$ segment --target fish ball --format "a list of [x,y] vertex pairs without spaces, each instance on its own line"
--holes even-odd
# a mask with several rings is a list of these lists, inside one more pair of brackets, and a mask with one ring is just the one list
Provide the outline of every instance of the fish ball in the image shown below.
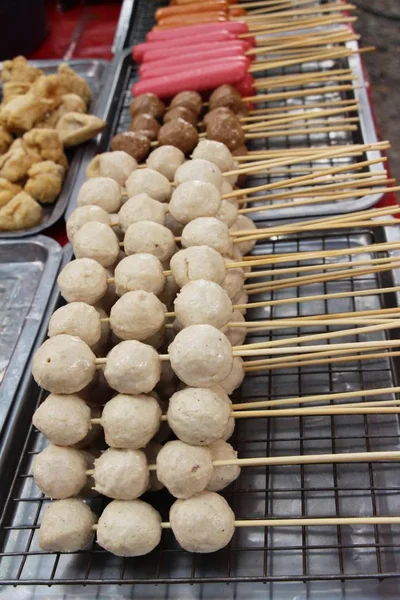
[[142,341],[148,338],[157,332],[165,324],[164,307],[160,300],[152,293],[146,292],[142,290],[136,290],[124,294],[113,306],[110,313],[110,326],[114,333],[122,340],[137,340]]
[[168,261],[177,250],[173,234],[168,228],[158,223],[150,221],[141,221],[131,224],[127,229],[124,240],[124,249],[127,255],[139,253],[146,253],[154,255],[162,262]]
[[87,344],[77,337],[61,334],[48,339],[42,344],[33,357],[32,374],[39,386],[50,392],[62,394],[72,394],[81,390],[92,381],[96,371],[95,356]]
[[42,433],[54,444],[61,446],[72,446],[83,440],[87,435],[91,428],[91,409],[78,395],[50,394],[46,399],[36,410],[32,419],[33,425]]
[[73,302],[62,307],[55,311],[50,319],[48,334],[50,338],[61,334],[66,334],[78,337],[84,341],[88,346],[92,348],[100,341],[101,335],[101,324],[100,317],[96,309],[91,305],[81,302]]
[[171,396],[167,414],[168,423],[177,437],[184,442],[196,445],[205,446],[222,437],[231,414],[231,406],[213,391],[209,389],[197,388],[191,388],[187,387]]
[[111,219],[108,213],[102,208],[96,205],[88,205],[79,207],[74,210],[69,217],[66,223],[67,236],[69,241],[72,242],[75,235],[80,228],[87,222],[100,222],[109,226],[111,225]]
[[161,302],[168,307],[174,300],[179,289],[173,276],[172,275],[168,275],[163,289],[158,295]]
[[170,267],[174,278],[179,287],[182,287],[191,281],[202,279],[209,281],[213,281],[218,284],[222,283],[225,277],[226,271],[224,260],[222,256],[215,250],[207,246],[194,246],[192,247],[178,251],[171,259]]
[[158,295],[164,290],[166,283],[166,278],[164,274],[161,262],[154,256],[150,254],[138,253],[125,258],[116,266],[114,274],[116,291],[119,297],[129,292],[141,290]]
[[61,294],[67,302],[85,302],[92,305],[96,303],[105,296],[108,288],[107,279],[107,272],[99,263],[92,259],[86,258],[81,258],[70,262],[63,268],[57,279]]
[[172,495],[178,498],[187,498],[205,489],[211,478],[213,470],[211,452],[207,447],[192,446],[184,443],[178,440],[174,440],[165,444],[157,456],[157,476],[159,480],[168,490]]
[[101,547],[115,555],[128,557],[141,556],[149,553],[160,543],[162,532],[160,514],[149,504],[137,499],[128,501],[114,500],[105,508],[99,519],[97,530],[97,542]]
[[122,190],[120,185],[113,179],[109,177],[95,177],[85,181],[78,192],[77,201],[78,207],[89,205],[96,205],[101,207],[108,213],[115,213],[119,211],[122,203]]
[[182,234],[182,246],[186,248],[193,246],[208,246],[214,249],[221,254],[227,254],[232,245],[232,242],[229,235],[229,228],[221,221],[214,217],[201,217],[193,220],[184,227]]
[[204,159],[217,165],[221,172],[230,171],[233,167],[233,157],[227,146],[220,142],[212,140],[202,139],[197,145],[192,154],[193,159]]
[[94,472],[93,476],[95,483],[94,489],[105,496],[115,499],[122,500],[134,500],[143,494],[147,489],[149,485],[149,471],[146,457],[144,452],[138,450],[109,448],[94,462]]
[[176,318],[181,322],[184,327],[191,325],[202,324],[208,324],[220,329],[231,319],[233,311],[231,301],[225,290],[215,282],[199,279],[201,280],[191,281],[185,285],[177,296],[174,303]]
[[88,178],[99,177],[110,178],[116,181],[120,186],[124,186],[128,177],[133,171],[137,169],[138,164],[136,160],[126,152],[117,150],[115,151],[102,153],[95,156],[89,164],[86,170],[86,175]]
[[160,426],[161,418],[161,409],[157,401],[153,396],[141,394],[135,395],[118,394],[107,403],[104,407],[101,419],[101,423],[104,429],[105,440],[108,446],[116,448],[124,448],[136,450],[145,446],[153,437],[157,432]]
[[51,498],[60,499],[71,497],[80,494],[87,483],[87,477],[86,470],[92,467],[93,457],[87,452],[68,447],[62,447],[51,444],[33,458],[32,471],[36,484],[45,495]]
[[246,337],[247,333],[247,328],[245,325],[246,321],[244,316],[239,310],[235,310],[232,316],[231,321],[235,323],[244,323],[243,327],[229,327],[225,334],[229,340],[232,346],[242,345]]
[[192,325],[179,332],[168,348],[172,368],[178,377],[189,386],[198,387],[209,387],[227,377],[231,370],[233,361],[232,348],[229,341],[223,333],[210,325]]
[[218,166],[209,160],[199,159],[192,159],[194,160],[189,160],[182,164],[176,171],[174,181],[177,186],[185,182],[189,182],[195,180],[209,183],[213,185],[220,191],[223,179],[222,174]]
[[113,389],[124,394],[138,394],[147,393],[154,389],[160,379],[161,373],[161,362],[157,351],[152,347],[135,340],[131,340],[122,342],[116,346],[109,352],[104,373],[108,385]]
[[148,168],[141,168],[131,173],[126,182],[126,188],[128,196],[131,197],[135,196],[141,193],[146,193],[153,199],[162,202],[168,201],[171,195],[171,185],[168,179],[158,171]]
[[223,199],[220,207],[218,211],[215,216],[225,224],[229,228],[236,222],[238,214],[238,210],[234,203],[230,202],[229,200]]
[[[238,215],[236,222],[239,231],[253,230],[257,231],[257,227],[253,220],[248,217],[244,215]],[[256,240],[251,241],[246,241],[236,244],[240,251],[243,256],[248,255],[252,251],[256,244]]]
[[141,193],[129,199],[124,203],[119,212],[119,222],[122,230],[125,234],[130,224],[140,221],[152,221],[165,226],[167,205],[151,198],[145,193]]
[[188,499],[178,500],[172,505],[169,516],[172,530],[178,542],[183,549],[190,552],[205,553],[218,551],[227,545],[232,538],[235,530],[235,516],[232,510],[224,498],[215,492],[205,491]]
[[120,249],[118,239],[111,227],[103,223],[95,222],[88,222],[83,225],[76,233],[73,240],[73,247],[76,258],[90,258],[96,261],[104,267],[108,267],[116,263]]
[[[240,267],[236,268],[231,267],[226,269],[226,274],[221,286],[228,294],[229,298],[233,299],[242,293],[243,289],[244,281],[244,272]],[[232,265],[233,260],[225,258],[224,257],[225,265]]]
[[204,181],[192,180],[180,184],[173,193],[169,205],[169,210],[173,217],[179,222],[186,224],[195,219],[201,217],[211,217],[216,215],[220,208],[221,204],[221,197],[219,192],[215,185]]
[[225,441],[231,438],[235,429],[235,419],[232,417],[229,418],[228,423],[223,435],[222,434],[222,439]]
[[241,357],[234,357],[231,371],[227,377],[223,380],[218,383],[227,393],[229,395],[233,393],[233,391],[239,387],[243,381],[245,374],[244,367],[244,363]]
[[[212,477],[206,489],[213,492],[216,492],[222,490],[239,477],[241,469],[238,465],[232,465],[216,466],[214,465]],[[220,460],[233,460],[237,459],[237,453],[231,445],[222,439],[219,439],[209,445],[209,450],[211,451],[213,463]]]
[[95,515],[85,503],[78,499],[74,498],[70,498],[53,502],[47,506],[43,516],[39,532],[39,545],[42,550],[54,552],[76,552],[84,548],[93,539],[93,526],[97,520]]
[[173,181],[176,171],[185,161],[185,155],[181,150],[173,146],[165,145],[157,148],[151,152],[146,161],[147,166],[151,169],[157,171],[167,178],[169,181]]

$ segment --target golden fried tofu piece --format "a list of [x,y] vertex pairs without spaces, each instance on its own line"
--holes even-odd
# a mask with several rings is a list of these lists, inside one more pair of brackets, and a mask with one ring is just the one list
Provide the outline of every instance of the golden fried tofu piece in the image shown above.
[[40,223],[43,217],[43,210],[39,203],[34,200],[29,194],[24,191],[21,191],[4,206],[0,210],[0,230],[6,231],[10,231],[31,228]]
[[0,126],[0,155],[1,155],[7,152],[9,148],[13,141],[13,138],[11,134],[1,125]]
[[9,149],[4,155],[0,156],[0,176],[11,182],[16,182],[24,178],[32,165],[36,161],[34,156],[29,153],[24,146],[21,139],[17,139],[12,144]]
[[35,157],[35,162],[39,162],[49,160],[61,165],[66,169],[68,166],[68,162],[63,149],[63,145],[60,137],[56,130],[52,129],[45,129],[35,128],[23,135],[23,144],[27,152]]
[[89,86],[86,80],[77,75],[73,69],[66,63],[62,63],[58,68],[58,75],[64,94],[71,93],[79,95],[83,99],[88,106],[91,100],[91,91]]
[[21,186],[14,184],[10,182],[4,178],[0,178],[0,208],[6,204],[17,194],[22,190]]
[[40,98],[31,93],[17,96],[1,108],[0,113],[0,121],[6,129],[17,134],[21,134],[31,129],[37,121],[43,118],[46,113],[51,107],[52,101],[44,98]]
[[35,67],[28,63],[25,57],[21,56],[18,56],[13,59],[4,61],[1,76],[3,83],[11,81],[18,81],[30,84],[34,82],[39,77],[44,74],[42,70]]
[[44,203],[53,203],[60,194],[64,177],[65,171],[64,167],[52,161],[48,160],[34,164],[29,170],[28,173],[29,178],[24,189],[32,197],[38,201]]
[[70,112],[65,114],[64,114],[58,122],[56,128],[65,147],[71,147],[80,144],[93,138],[105,128],[106,122],[94,115],[83,114],[75,112]]
[[60,105],[63,93],[62,85],[60,79],[58,75],[53,74],[48,76],[44,75],[38,78],[32,85],[29,92],[41,98],[45,98],[51,101],[50,110],[54,110],[56,108]]
[[84,101],[81,97],[76,94],[64,94],[61,99],[61,103],[56,110],[52,112],[41,122],[36,124],[36,127],[44,127],[51,128],[55,127],[57,123],[64,114],[71,112],[86,113],[87,109],[86,105]]
[[10,81],[3,84],[3,103],[6,104],[17,96],[26,94],[29,90],[31,86],[30,83],[15,81]]

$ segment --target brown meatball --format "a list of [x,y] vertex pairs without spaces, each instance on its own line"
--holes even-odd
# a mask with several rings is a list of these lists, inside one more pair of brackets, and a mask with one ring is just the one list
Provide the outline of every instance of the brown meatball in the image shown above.
[[236,111],[236,113],[237,117],[242,118],[240,117],[245,117],[248,115],[249,111],[247,104],[244,102],[242,102],[242,103]]
[[219,107],[209,111],[203,118],[203,122],[205,126],[214,118],[218,116],[229,116],[233,117],[236,115],[231,110],[225,107]]
[[142,134],[133,132],[124,132],[113,137],[111,144],[111,148],[113,151],[120,150],[126,152],[140,163],[149,154],[151,147],[150,141],[148,137]]
[[196,127],[198,122],[196,114],[190,110],[182,106],[172,108],[165,113],[163,121],[166,123],[172,120],[176,120],[176,119],[180,118],[186,121],[195,127]]
[[219,107],[224,106],[229,108],[235,113],[242,108],[243,101],[241,96],[239,92],[231,85],[225,84],[215,89],[211,95],[209,101],[209,106],[210,110]]
[[140,113],[134,117],[131,123],[129,130],[132,132],[136,132],[144,135],[152,141],[156,140],[160,126],[156,119],[148,113]]
[[233,156],[242,156],[247,155],[249,151],[248,150],[247,146],[244,144],[242,145],[241,145],[236,148],[231,152]]
[[161,119],[166,109],[164,104],[155,94],[149,93],[145,93],[147,94],[142,94],[136,97],[131,104],[130,107],[131,116],[133,117],[140,113],[144,113],[149,114],[156,119]]
[[187,108],[193,112],[198,116],[202,109],[203,104],[201,95],[195,91],[183,91],[174,96],[170,104],[170,108],[178,107],[178,106]]
[[239,120],[235,117],[227,116],[222,116],[211,119],[208,123],[206,130],[207,137],[212,140],[215,140],[223,143],[232,151],[245,143],[245,135]]
[[176,147],[186,154],[192,151],[198,143],[198,133],[195,127],[186,121],[180,118],[170,121],[162,126],[159,131],[158,140],[161,145],[171,145]]

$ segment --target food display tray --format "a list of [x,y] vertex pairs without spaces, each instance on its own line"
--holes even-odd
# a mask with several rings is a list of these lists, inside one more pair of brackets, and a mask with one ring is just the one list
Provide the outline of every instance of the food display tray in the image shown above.
[[[257,73],[257,78],[318,71],[331,71],[337,69],[351,69],[354,76],[354,90],[331,92],[325,95],[310,92],[303,104],[327,101],[351,100],[359,104],[359,122],[356,131],[336,131],[329,133],[316,133],[275,137],[253,140],[247,143],[250,150],[278,150],[296,148],[314,148],[330,146],[334,147],[349,144],[369,144],[378,142],[368,96],[361,58],[357,53],[349,57],[304,64]],[[115,105],[116,112],[113,116],[113,127],[106,134],[103,145],[105,149],[113,134],[128,129],[130,121],[129,105],[132,100],[131,87],[138,77],[137,66],[131,56],[131,47],[144,41],[146,34],[155,23],[154,14],[157,9],[168,4],[167,0],[156,0],[150,3],[143,0],[128,0],[121,12],[119,32],[115,42],[130,49],[121,54],[121,64],[118,72],[116,67],[112,69],[121,80],[114,84],[121,92],[121,101]],[[293,197],[293,207],[250,214],[254,221],[282,219],[305,218],[336,214],[366,209],[376,204],[381,198],[383,194],[369,193],[363,197],[296,207],[296,196]],[[297,176],[299,168],[312,166],[328,168],[379,158],[380,154],[376,151],[369,151],[367,155],[354,158],[335,158],[294,165],[290,173],[283,175],[265,174],[247,178],[246,187],[262,185]],[[298,108],[300,117],[304,98],[292,98],[287,100],[264,103],[257,103],[257,108]],[[372,175],[382,174],[385,167],[381,164],[374,164],[359,171],[365,173],[368,168]],[[331,81],[307,86],[310,90],[349,82]],[[336,125],[336,116],[322,118],[318,126]],[[357,42],[349,42],[345,46],[354,51],[358,48]],[[280,90],[275,88],[269,92],[289,91],[289,88]],[[355,116],[357,113],[347,113],[342,116]],[[296,89],[305,89],[305,86],[297,86]],[[282,188],[278,191],[285,192],[289,189]],[[316,5],[325,3],[316,1]],[[258,94],[266,92],[259,90]]]
[[[71,196],[70,191],[74,184],[79,171],[82,160],[85,154],[94,154],[96,150],[97,140],[92,140],[87,143],[67,152],[69,166],[61,192],[54,204],[43,204],[43,221],[33,228],[16,231],[0,231],[0,239],[16,239],[36,235],[48,228],[59,220],[65,211]],[[29,61],[35,66],[42,69],[47,75],[55,73],[62,62],[66,62],[82,77],[88,81],[94,98],[89,109],[90,113],[105,119],[107,115],[106,108],[108,95],[107,84],[109,80],[107,76],[108,61],[104,60],[84,59],[66,61],[58,60],[45,60]]]
[[[56,241],[43,236],[16,241],[0,240],[0,408],[0,449],[5,442],[7,426],[16,404],[21,382],[29,369],[28,364],[33,346],[39,331],[50,299],[54,292],[56,278],[62,258],[62,250]],[[4,492],[4,482],[3,477],[1,487]]]
[[[19,399],[19,410],[9,427],[17,432],[1,459],[2,464],[14,460],[14,470],[2,478],[2,488],[8,492],[0,507],[0,579],[4,586],[0,591],[7,599],[60,598],[125,598],[161,600],[199,598],[209,600],[258,598],[262,599],[319,598],[321,593],[330,600],[392,597],[400,576],[400,526],[291,527],[275,529],[239,529],[228,547],[212,555],[193,555],[181,550],[170,532],[164,533],[161,545],[147,557],[123,559],[110,555],[95,544],[77,553],[63,554],[40,551],[38,544],[38,529],[47,501],[35,485],[31,473],[32,458],[48,443],[28,422],[44,395],[27,373]],[[223,492],[238,518],[315,517],[384,515],[398,516],[400,512],[400,463],[333,464],[248,468],[243,470],[238,480]],[[369,415],[281,417],[272,419],[242,420],[237,424],[232,443],[242,457],[269,456],[365,451],[400,450],[399,423],[396,415]],[[239,401],[261,398],[273,399],[313,394],[388,387],[400,384],[399,358],[385,358],[279,370],[247,375],[237,397]],[[397,228],[377,228],[373,230],[356,230],[346,235],[335,231],[325,236],[288,237],[257,245],[254,254],[272,254],[301,251],[363,247],[371,243],[400,240]],[[280,306],[248,311],[248,319],[270,319],[399,306],[399,294],[394,293],[302,303],[289,302]],[[254,300],[273,300],[334,292],[347,292],[399,285],[400,274],[397,270],[253,296]],[[145,496],[167,520],[171,498],[167,493]],[[301,334],[298,329],[273,330],[263,339],[276,339]],[[346,336],[345,341],[386,339],[386,333]],[[101,513],[104,500],[97,498],[90,500],[95,511]],[[372,258],[371,252],[366,249],[351,260]],[[54,308],[62,301],[56,292],[51,302]],[[45,319],[38,341],[45,338],[47,323]],[[327,331],[322,325],[309,331],[315,333]],[[262,334],[256,334],[247,341],[260,341]],[[67,248],[65,261],[71,259],[71,250]]]

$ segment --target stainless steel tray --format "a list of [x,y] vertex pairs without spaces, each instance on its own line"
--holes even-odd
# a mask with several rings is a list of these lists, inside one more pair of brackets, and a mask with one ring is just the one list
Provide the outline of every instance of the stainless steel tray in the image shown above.
[[55,285],[55,280],[60,266],[62,255],[61,247],[55,241],[43,236],[39,236],[33,239],[26,239],[18,241],[6,240],[0,241],[0,317],[1,321],[0,352],[0,438],[4,429],[17,394],[21,379],[26,370],[32,347],[41,325],[44,314]]
[[[33,481],[31,474],[32,457],[47,443],[28,422],[42,394],[27,373],[19,401],[20,411],[9,427],[20,434],[2,455],[0,467],[13,458],[18,464],[14,474],[1,478],[8,493],[0,523],[0,577],[4,585],[1,591],[7,599],[43,597],[72,599],[75,594],[87,598],[132,598],[143,599],[202,598],[206,599],[229,598],[320,598],[338,599],[344,595],[351,600],[389,598],[398,585],[390,579],[400,577],[400,530],[399,526],[359,527],[260,529],[238,530],[230,546],[221,552],[210,555],[191,555],[179,549],[170,534],[165,535],[161,546],[147,557],[125,560],[111,556],[97,546],[75,554],[56,554],[43,552],[38,548],[37,529],[46,503]],[[357,465],[337,464],[243,469],[241,477],[224,493],[239,518],[319,516],[400,515],[400,465],[394,462]],[[233,441],[241,456],[251,456],[371,450],[400,450],[399,425],[396,415],[369,415],[243,420],[238,423]],[[238,399],[262,397],[275,398],[315,393],[334,392],[399,385],[399,359],[387,359],[280,370],[246,377]],[[399,240],[398,229],[359,230],[347,234],[333,232],[329,235],[282,239],[256,246],[256,254],[359,247],[374,242]],[[284,308],[254,310],[247,314],[249,319],[285,317],[396,306],[400,298],[394,293],[305,304],[290,303]],[[349,291],[400,284],[399,271],[280,291],[262,296],[264,300],[339,291]],[[166,493],[150,499],[166,518],[171,500]],[[267,339],[296,335],[297,329],[271,332]],[[364,339],[386,339],[383,332]],[[100,498],[93,501],[95,510],[101,510]],[[39,335],[46,336],[47,320]],[[55,305],[60,299],[56,294],[51,302]],[[38,585],[51,585],[45,591]],[[362,258],[369,258],[366,250]]]
[[[60,195],[54,204],[50,205],[43,205],[44,214],[42,223],[33,228],[12,232],[0,231],[0,239],[15,239],[35,235],[48,228],[59,220],[64,213],[70,199],[70,191],[75,182],[79,168],[85,153],[95,153],[97,142],[94,140],[75,149],[67,153],[70,164]],[[109,62],[104,60],[84,59],[78,59],[76,60],[66,61],[79,75],[87,80],[91,88],[94,99],[90,108],[90,112],[97,115],[103,119],[107,115],[104,111],[104,97],[102,92],[108,95],[107,88],[104,89],[107,83],[107,69]],[[44,70],[46,74],[51,74],[55,72],[60,64],[65,61],[57,60],[45,60],[41,61],[30,61],[36,66]]]

